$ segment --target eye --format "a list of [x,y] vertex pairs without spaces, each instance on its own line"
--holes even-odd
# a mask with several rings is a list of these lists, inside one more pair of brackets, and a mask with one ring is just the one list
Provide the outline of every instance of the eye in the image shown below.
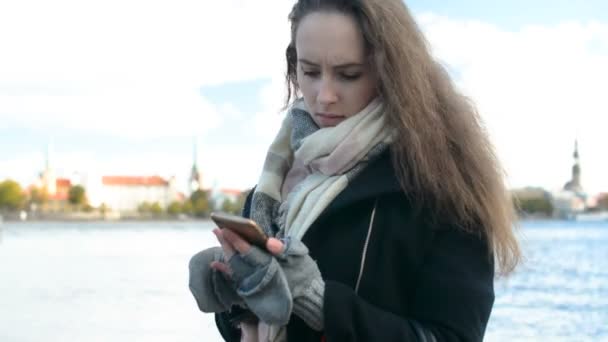
[[302,70],[303,74],[308,77],[314,78],[319,76],[319,71],[315,71],[311,70],[311,71]]
[[344,80],[348,81],[352,81],[356,80],[361,77],[361,73],[340,73],[339,76]]

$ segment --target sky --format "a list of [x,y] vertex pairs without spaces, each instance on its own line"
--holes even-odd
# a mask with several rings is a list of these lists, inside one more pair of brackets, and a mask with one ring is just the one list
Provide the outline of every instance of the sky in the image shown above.
[[[178,184],[185,190],[193,158],[193,143],[197,141],[199,163],[206,186],[246,189],[257,182],[267,148],[279,127],[284,96],[284,50],[290,37],[287,16],[293,0],[151,1],[115,0],[98,1],[68,0],[46,1],[40,0],[0,1],[0,180],[11,177],[25,185],[32,183],[44,166],[46,151],[50,150],[50,161],[59,176],[146,175],[176,176]],[[420,0],[406,1],[430,43],[434,56],[448,69],[460,91],[474,100],[507,174],[508,187],[538,186],[555,191],[570,178],[574,140],[579,139],[583,186],[591,193],[608,192],[608,161],[606,157],[608,54],[608,0],[587,0],[484,1],[478,0]]]

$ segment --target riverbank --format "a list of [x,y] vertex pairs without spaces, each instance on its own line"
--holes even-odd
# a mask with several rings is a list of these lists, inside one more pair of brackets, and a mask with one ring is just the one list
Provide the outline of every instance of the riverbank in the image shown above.
[[82,212],[59,213],[23,212],[18,212],[4,213],[0,214],[0,224],[2,221],[9,222],[103,222],[112,221],[139,222],[162,221],[205,221],[209,218],[201,218],[182,214],[178,215],[170,215],[166,214],[160,215],[148,215],[133,213],[127,213],[109,212],[105,213],[93,212],[88,213]]
[[[0,225],[3,221],[8,222],[104,222],[113,221],[136,222],[151,222],[194,221],[208,221],[210,218],[202,217],[197,217],[183,214],[175,215],[164,214],[158,215],[131,213],[105,212],[107,213],[91,212],[87,213],[83,212],[65,212],[57,213],[27,212],[22,212],[0,213]],[[517,218],[519,222],[586,221],[608,221],[608,212],[600,212],[596,213],[585,213],[575,217],[566,218],[554,217],[543,215],[522,215]]]

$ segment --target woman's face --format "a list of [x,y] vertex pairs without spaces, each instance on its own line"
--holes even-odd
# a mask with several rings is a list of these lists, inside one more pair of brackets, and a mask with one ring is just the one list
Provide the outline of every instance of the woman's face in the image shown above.
[[296,35],[297,67],[297,81],[307,106],[310,110],[314,121],[321,127],[335,126],[347,118],[357,113],[367,106],[376,95],[377,79],[367,60],[363,37],[361,32],[353,18],[343,14],[331,12],[316,12],[308,15],[300,22]]

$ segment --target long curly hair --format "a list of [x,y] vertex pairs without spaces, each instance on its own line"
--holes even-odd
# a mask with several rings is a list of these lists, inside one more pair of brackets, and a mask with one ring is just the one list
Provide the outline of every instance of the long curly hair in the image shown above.
[[470,100],[457,91],[446,70],[432,56],[427,42],[410,12],[402,0],[298,0],[288,17],[291,23],[291,41],[286,50],[287,70],[286,78],[287,90],[286,108],[300,95],[296,75],[297,55],[295,40],[299,24],[306,15],[320,11],[333,11],[352,16],[358,24],[363,35],[370,62],[378,76],[378,92],[385,102],[387,125],[396,129],[398,137],[391,146],[392,159],[401,187],[419,211],[428,212],[433,224],[453,225],[487,239],[491,258],[495,259],[499,273],[505,275],[514,270],[521,258],[520,248],[514,232],[516,217],[512,201],[504,182],[504,174],[475,106]]

